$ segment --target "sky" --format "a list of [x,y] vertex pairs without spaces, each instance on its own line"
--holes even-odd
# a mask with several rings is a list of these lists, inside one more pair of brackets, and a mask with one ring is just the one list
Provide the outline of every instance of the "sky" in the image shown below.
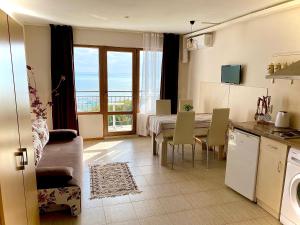
[[[99,92],[99,60],[100,54],[98,48],[76,47],[74,49],[75,82],[76,84],[76,91],[92,91]],[[132,52],[125,52],[107,51],[108,73],[108,91],[132,91]],[[143,60],[143,53],[140,56],[140,74],[142,74]],[[148,54],[150,61],[155,59],[158,60],[160,59]],[[147,72],[151,73],[152,69],[148,68]],[[160,70],[160,66],[155,69]],[[161,52],[160,57],[161,61],[162,54]],[[140,87],[144,87],[141,84]],[[139,80],[142,82],[142,79]]]
[[[74,50],[74,58],[75,74],[76,90],[85,91],[99,91],[99,52],[98,48],[91,48],[75,47]],[[128,52],[119,52],[107,51],[108,71],[108,87],[109,91],[132,91],[132,53]]]

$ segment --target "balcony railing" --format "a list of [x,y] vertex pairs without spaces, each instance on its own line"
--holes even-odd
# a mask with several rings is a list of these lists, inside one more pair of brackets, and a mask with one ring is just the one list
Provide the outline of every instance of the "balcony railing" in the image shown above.
[[100,98],[99,91],[76,91],[77,109],[78,112],[99,112],[100,110]]
[[[108,91],[108,110],[109,112],[113,112],[132,111],[132,91]],[[76,91],[77,107],[77,111],[80,112],[99,112],[100,110],[100,95],[99,91]]]

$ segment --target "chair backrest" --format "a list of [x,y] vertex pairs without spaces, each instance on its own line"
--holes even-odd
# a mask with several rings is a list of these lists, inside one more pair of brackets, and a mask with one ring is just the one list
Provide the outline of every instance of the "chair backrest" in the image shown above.
[[212,121],[209,129],[207,138],[207,142],[209,146],[220,146],[225,144],[226,140],[226,133],[228,128],[229,120],[229,115],[230,109],[228,108],[218,108],[220,109],[215,109],[213,110]]
[[156,115],[171,115],[171,100],[156,100]]
[[177,115],[176,123],[175,128],[173,139],[174,144],[193,144],[194,142],[194,132],[195,116],[195,112],[191,111],[189,112],[178,112]]
[[179,102],[179,112],[181,112],[185,111],[184,108],[184,106],[188,104],[188,105],[192,105],[193,107],[193,100],[191,99],[180,99]]

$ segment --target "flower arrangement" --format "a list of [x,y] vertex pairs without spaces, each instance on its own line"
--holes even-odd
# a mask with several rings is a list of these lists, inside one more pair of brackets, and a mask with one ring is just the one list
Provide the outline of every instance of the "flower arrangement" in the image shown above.
[[190,104],[184,104],[183,107],[185,111],[189,111],[193,110],[193,106]]
[[[52,107],[52,101],[48,100],[47,103],[43,103],[40,98],[37,91],[35,78],[34,74],[33,69],[31,66],[27,65],[27,68],[29,76],[29,81],[28,85],[31,103],[32,113],[35,115],[36,119],[42,118],[43,119],[47,119],[47,111],[48,107]],[[65,81],[65,76],[62,75],[60,80],[59,83],[55,89],[53,89],[51,93],[54,95],[52,96],[58,96],[59,94],[59,89],[63,81]],[[34,81],[33,82],[29,82],[32,81]],[[32,83],[34,84],[32,85],[31,83]]]

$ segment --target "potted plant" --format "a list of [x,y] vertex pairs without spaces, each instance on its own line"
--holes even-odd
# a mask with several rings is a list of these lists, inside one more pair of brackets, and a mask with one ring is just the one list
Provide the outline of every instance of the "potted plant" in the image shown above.
[[193,106],[190,104],[184,104],[183,109],[184,107],[184,111],[188,111],[186,112],[193,110]]

